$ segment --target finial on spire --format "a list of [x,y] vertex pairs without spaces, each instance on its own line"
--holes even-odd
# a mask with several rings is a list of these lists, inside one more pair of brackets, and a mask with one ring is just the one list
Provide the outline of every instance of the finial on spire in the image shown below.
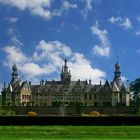
[[13,66],[13,71],[17,70],[17,67],[15,63]]
[[67,63],[67,59],[65,59],[65,66]]

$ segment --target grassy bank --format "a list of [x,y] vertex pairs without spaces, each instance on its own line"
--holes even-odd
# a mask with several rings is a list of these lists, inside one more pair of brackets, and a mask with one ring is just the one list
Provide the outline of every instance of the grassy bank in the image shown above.
[[63,139],[67,140],[71,138],[71,139],[76,140],[81,139],[86,140],[90,139],[97,140],[105,140],[109,139],[112,140],[116,138],[117,140],[128,139],[132,139],[130,140],[136,139],[140,139],[140,126],[0,126],[0,140],[13,140],[11,139],[20,140],[36,140],[40,139],[43,140],[47,139],[48,140],[52,140],[57,138],[57,140],[61,140]]

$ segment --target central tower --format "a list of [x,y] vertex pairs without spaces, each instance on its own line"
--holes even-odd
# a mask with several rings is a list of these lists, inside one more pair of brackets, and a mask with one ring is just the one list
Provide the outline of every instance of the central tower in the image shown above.
[[120,89],[121,85],[121,76],[120,67],[118,63],[118,61],[115,65],[115,70],[114,75],[113,84],[115,82],[118,88]]
[[61,82],[64,84],[70,84],[71,79],[70,70],[68,72],[67,60],[65,58],[65,63],[63,67],[62,65],[62,70],[60,75],[61,79]]
[[12,71],[12,76],[11,85],[13,85],[19,80],[18,77],[17,67],[15,63],[12,68],[13,72]]

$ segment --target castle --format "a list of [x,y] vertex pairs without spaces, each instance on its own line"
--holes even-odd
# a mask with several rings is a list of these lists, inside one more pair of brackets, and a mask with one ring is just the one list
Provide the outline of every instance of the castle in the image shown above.
[[130,106],[130,96],[129,85],[125,86],[123,84],[121,80],[121,76],[120,67],[118,63],[115,64],[115,67],[114,78],[111,82],[107,81],[103,84],[101,82],[97,85],[93,85],[91,81],[92,80],[86,81],[88,80],[82,81],[80,79],[77,81],[72,81],[71,79],[71,75],[69,69],[68,70],[67,60],[65,60],[60,76],[60,81],[54,81],[56,80],[48,81],[43,81],[45,80],[40,81],[40,84],[36,85],[32,85],[32,83],[27,81],[21,82],[19,78],[18,77],[18,70],[16,65],[14,63],[12,70],[13,70],[12,75],[12,79],[10,83],[8,84],[4,83],[4,85],[2,91],[2,106],[54,106],[58,106],[62,104],[66,106],[72,106],[79,105],[79,104],[83,106],[116,106],[120,105],[125,106]]

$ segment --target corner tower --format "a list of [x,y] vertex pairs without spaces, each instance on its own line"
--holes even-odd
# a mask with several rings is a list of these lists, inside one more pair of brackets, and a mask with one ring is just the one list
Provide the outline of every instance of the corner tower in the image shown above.
[[121,85],[121,77],[120,66],[118,62],[115,64],[115,70],[114,75],[113,84],[115,82],[118,88],[120,89]]
[[18,72],[16,64],[14,64],[12,68],[13,72],[12,71],[12,76],[11,85],[15,84],[19,79],[18,78]]
[[64,84],[70,84],[71,79],[71,75],[69,70],[68,72],[67,60],[65,58],[65,63],[63,67],[62,65],[62,70],[60,75],[61,79],[61,82]]

